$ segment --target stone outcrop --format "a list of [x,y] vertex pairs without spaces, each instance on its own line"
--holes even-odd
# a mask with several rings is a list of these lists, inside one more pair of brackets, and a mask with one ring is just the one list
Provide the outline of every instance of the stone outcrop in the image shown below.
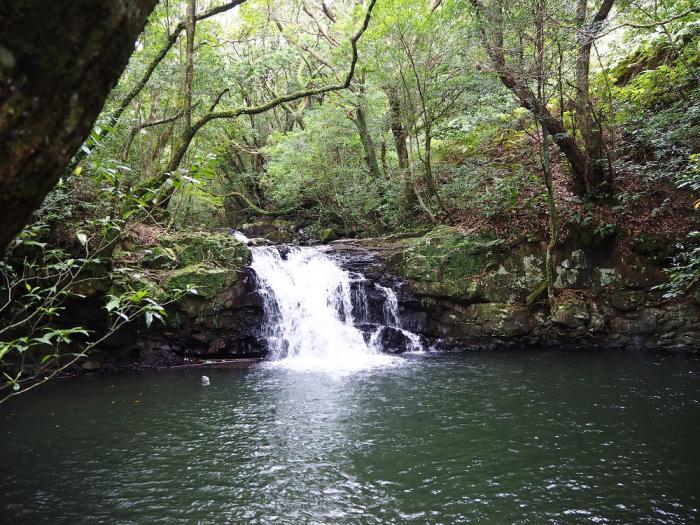
[[154,321],[149,328],[141,319],[127,324],[92,355],[90,360],[92,368],[121,368],[125,366],[165,366],[182,364],[192,359],[263,357],[265,352],[260,336],[262,310],[254,289],[252,272],[249,267],[250,252],[247,246],[225,233],[194,232],[159,236],[155,241],[144,242],[135,236],[127,236],[113,251],[113,267],[92,290],[80,290],[86,298],[76,302],[70,316],[77,319],[88,320],[97,332],[104,325],[106,313],[103,306],[107,295],[120,295],[129,291],[147,290],[150,298],[166,306],[167,315],[162,323]]
[[647,254],[623,251],[614,241],[585,246],[563,246],[556,253],[555,301],[550,305],[546,291],[544,260],[546,245],[525,242],[516,246],[506,246],[500,240],[468,235],[453,228],[441,227],[418,237],[399,237],[336,242],[331,245],[348,267],[387,285],[392,283],[399,292],[402,319],[405,327],[433,340],[442,341],[445,347],[497,348],[528,345],[590,348],[601,347],[700,350],[700,308],[691,295],[687,300],[664,300],[662,292],[654,288],[665,281],[665,274]]

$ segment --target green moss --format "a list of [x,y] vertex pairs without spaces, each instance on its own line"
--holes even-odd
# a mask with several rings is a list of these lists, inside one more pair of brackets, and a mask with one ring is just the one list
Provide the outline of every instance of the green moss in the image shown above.
[[164,293],[162,289],[151,275],[139,269],[119,268],[112,273],[112,285],[107,294],[118,296],[130,291],[137,291],[144,290],[148,291],[150,297],[158,299],[163,297]]
[[180,264],[184,266],[205,262],[209,262],[223,266],[238,267],[247,264],[250,259],[250,253],[246,245],[238,241],[230,235],[218,233],[213,234],[205,233],[187,233],[176,237],[164,239],[164,244],[170,244]]
[[323,244],[330,242],[339,238],[338,234],[331,228],[327,228],[320,231],[319,239]]
[[500,261],[504,254],[502,240],[480,236],[465,236],[452,227],[439,227],[409,244],[403,253],[401,267],[404,276],[417,281],[429,283],[439,283],[439,288],[458,294],[472,287],[472,281],[468,278],[481,274],[490,266]]
[[183,290],[189,287],[194,287],[200,296],[209,299],[214,297],[235,283],[237,278],[235,270],[228,268],[219,268],[206,263],[200,263],[187,266],[172,273],[166,281],[165,286],[166,291],[171,292],[177,289]]
[[546,280],[540,283],[531,293],[529,293],[526,299],[526,306],[530,306],[535,303],[535,301],[548,289],[548,284]]
[[146,268],[163,269],[172,269],[178,267],[178,260],[174,251],[170,248],[159,246],[154,247],[154,248],[146,250],[141,260],[141,264]]

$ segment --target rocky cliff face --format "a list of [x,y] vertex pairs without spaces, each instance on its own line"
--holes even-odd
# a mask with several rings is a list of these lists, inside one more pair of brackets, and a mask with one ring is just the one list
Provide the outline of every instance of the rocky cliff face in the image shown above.
[[[454,228],[440,227],[421,236],[334,241],[329,248],[346,269],[365,275],[367,280],[356,283],[370,310],[367,318],[381,318],[386,299],[375,283],[397,292],[402,327],[419,334],[427,345],[440,349],[496,349],[525,346],[560,346],[568,348],[633,348],[696,351],[700,349],[700,306],[693,299],[668,301],[654,287],[665,281],[665,275],[649,253],[623,251],[613,241],[596,245],[562,247],[556,254],[556,301],[550,305],[546,292],[544,266],[545,246],[534,242],[508,246],[498,239],[466,235]],[[191,359],[265,357],[266,351],[261,335],[262,307],[250,267],[251,251],[228,233],[199,233],[164,235],[154,239],[127,238],[116,248],[108,278],[95,281],[96,287],[80,291],[87,297],[71,309],[72,318],[89,321],[97,332],[104,317],[105,296],[143,288],[163,302],[176,291],[192,285],[198,293],[184,295],[168,306],[166,322],[147,327],[141,322],[133,322],[115,336],[83,365],[88,368],[122,368],[126,366],[165,366],[182,364]],[[386,351],[401,352],[412,345],[398,330],[386,329]]]
[[364,271],[375,280],[398,285],[402,316],[406,327],[431,339],[441,341],[438,346],[468,348],[498,348],[523,345],[580,347],[584,348],[603,347],[696,350],[700,348],[700,306],[692,300],[668,301],[654,287],[664,282],[665,276],[657,264],[645,253],[623,252],[613,241],[582,247],[562,247],[556,254],[556,302],[550,305],[546,293],[544,266],[545,245],[529,243],[506,247],[499,240],[466,235],[452,228],[441,227],[421,237],[333,242],[333,248],[349,267]]
[[[87,320],[91,328],[99,333],[105,320],[104,304],[107,295],[119,295],[128,291],[147,290],[150,297],[166,305],[167,315],[162,322],[153,322],[149,328],[142,320],[133,320],[113,336],[83,364],[88,368],[122,368],[126,366],[165,366],[181,364],[193,359],[264,357],[265,352],[260,335],[262,312],[260,303],[254,291],[253,276],[249,266],[251,254],[247,247],[228,234],[199,232],[156,236],[132,235],[123,239],[113,252],[113,266],[106,277],[95,281],[96,286],[77,291],[86,297],[70,307],[70,317],[83,323]],[[196,293],[183,294],[178,291],[193,287]]]

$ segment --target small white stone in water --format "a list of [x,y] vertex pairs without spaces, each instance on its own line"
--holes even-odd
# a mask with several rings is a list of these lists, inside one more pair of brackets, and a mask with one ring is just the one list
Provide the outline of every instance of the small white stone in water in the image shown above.
[[201,379],[202,385],[203,386],[209,386],[210,384],[210,379],[205,375],[203,375]]

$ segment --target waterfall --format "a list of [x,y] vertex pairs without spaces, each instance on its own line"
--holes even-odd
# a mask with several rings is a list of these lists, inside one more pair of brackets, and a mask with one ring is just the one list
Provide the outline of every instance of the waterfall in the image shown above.
[[[385,298],[383,308],[383,312],[386,326],[400,332],[406,339],[407,350],[411,352],[423,352],[424,348],[418,335],[403,328],[401,322],[399,315],[398,300],[396,293],[391,288],[385,287],[375,283],[375,285],[383,294]],[[384,328],[380,326],[372,337],[376,344]]]
[[354,371],[398,362],[398,358],[382,353],[380,333],[385,327],[393,327],[407,334],[407,338],[420,345],[419,337],[399,328],[398,303],[395,292],[387,288],[379,287],[384,296],[383,319],[373,321],[366,289],[369,282],[361,276],[345,270],[321,247],[263,246],[252,248],[252,268],[257,276],[258,292],[262,298],[264,313],[263,333],[272,361],[297,370],[326,370],[336,372]]

